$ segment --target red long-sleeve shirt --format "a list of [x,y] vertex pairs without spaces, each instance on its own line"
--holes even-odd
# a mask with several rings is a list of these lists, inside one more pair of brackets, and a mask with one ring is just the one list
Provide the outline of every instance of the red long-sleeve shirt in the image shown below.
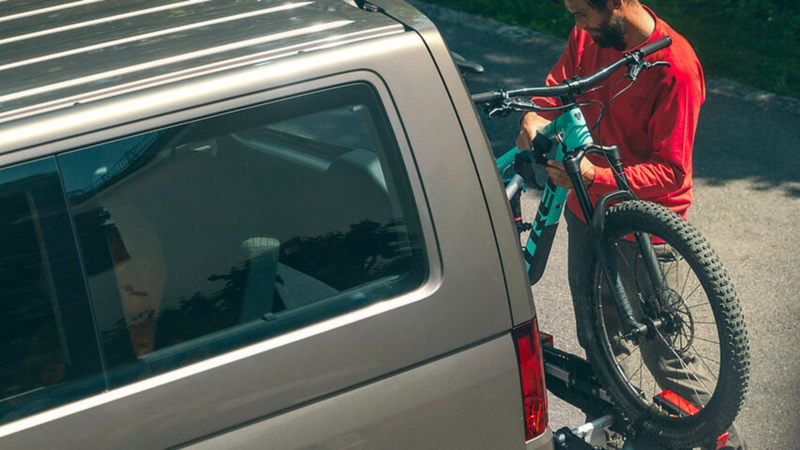
[[[692,161],[692,150],[700,108],[705,98],[705,90],[702,68],[690,43],[646,7],[655,20],[655,30],[642,46],[668,35],[673,39],[672,45],[647,57],[647,61],[668,61],[672,67],[658,67],[642,72],[637,82],[608,106],[600,126],[593,133],[594,142],[606,145],[618,145],[629,184],[639,198],[662,204],[685,218],[693,198]],[[611,48],[602,48],[596,45],[588,33],[575,27],[572,32],[566,49],[547,77],[546,84],[553,85],[575,76],[585,77],[622,57],[622,53]],[[617,189],[611,170],[604,159],[592,156],[591,161],[597,166],[593,183],[589,192],[593,205],[601,195]],[[577,100],[598,100],[605,104],[630,81],[624,79],[620,84],[585,94]],[[585,105],[582,109],[590,128],[598,120],[600,108]],[[583,218],[575,195],[572,191],[567,198],[568,206],[577,216]],[[533,98],[540,106],[555,106],[560,103],[556,99]],[[602,84],[614,84],[622,78],[625,71],[619,70]],[[539,114],[550,120],[558,116],[557,111]]]

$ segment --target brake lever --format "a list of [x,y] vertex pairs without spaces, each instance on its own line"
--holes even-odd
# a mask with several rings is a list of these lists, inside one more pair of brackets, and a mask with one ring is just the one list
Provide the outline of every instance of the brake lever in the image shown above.
[[512,111],[509,105],[510,100],[505,90],[498,90],[501,96],[500,100],[496,99],[483,105],[484,112],[487,114],[490,119],[507,117]]
[[666,61],[658,61],[654,63],[648,63],[648,67],[646,67],[646,69],[650,69],[650,68],[658,66],[662,66],[671,67],[671,63],[670,63]]
[[654,67],[663,66],[669,67],[672,65],[666,61],[657,61],[653,63],[640,59],[636,55],[636,63],[631,66],[629,70],[627,75],[631,80],[635,82],[640,74],[642,70],[648,70]]
[[508,116],[512,112],[519,112],[532,111],[536,110],[536,104],[530,101],[510,98],[505,91],[500,91],[502,94],[502,98],[499,104],[495,101],[484,105],[484,111],[488,114],[489,118],[500,118]]
[[496,107],[498,106],[491,106],[487,105],[485,108],[485,111],[490,119],[501,118],[506,117],[511,114],[511,110],[504,106]]

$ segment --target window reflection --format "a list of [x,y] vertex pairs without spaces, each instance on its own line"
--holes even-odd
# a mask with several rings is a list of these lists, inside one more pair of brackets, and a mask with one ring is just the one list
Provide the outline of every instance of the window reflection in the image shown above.
[[421,284],[426,271],[416,219],[406,182],[399,155],[379,104],[370,87],[360,83],[181,125],[62,155],[60,161],[108,362],[115,370],[112,383],[125,382],[175,368],[371,302],[398,295]]
[[103,385],[93,325],[64,199],[53,158],[26,164],[0,171],[0,283],[0,362],[0,423],[12,421],[99,391]]

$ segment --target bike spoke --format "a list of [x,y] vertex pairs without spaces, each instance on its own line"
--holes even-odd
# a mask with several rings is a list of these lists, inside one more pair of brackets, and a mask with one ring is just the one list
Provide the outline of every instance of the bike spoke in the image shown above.
[[683,296],[686,301],[694,295],[694,293],[703,285],[698,284],[692,291],[688,296]]
[[[695,351],[696,356],[703,361],[708,371],[713,375],[714,372],[705,362],[706,361],[713,363],[715,365],[719,365],[720,363],[721,362],[715,360],[708,357],[704,357],[700,355]],[[692,348],[694,348],[693,345]]]
[[679,275],[680,267],[679,261],[673,261],[668,264],[668,268],[664,273],[664,280],[668,280],[670,275],[672,275],[672,268],[675,267],[675,278],[676,282],[678,281],[680,274]]
[[689,267],[689,270],[687,270],[686,279],[685,277],[683,285],[681,289],[680,291],[682,295],[686,290],[686,287],[689,281],[690,275],[694,272],[692,272]]
[[706,342],[716,345],[719,345],[719,342],[708,339],[703,338],[695,336],[695,339]]
[[629,353],[622,358],[617,360],[618,365],[620,365],[626,361],[635,353],[632,352],[630,353]]
[[[634,274],[633,278],[636,285],[636,289],[631,289],[630,286],[625,286],[629,291],[638,293],[640,297],[643,290],[636,275],[636,269],[632,268],[628,260],[625,256],[623,252],[620,248],[618,243],[615,242],[613,245],[616,250],[617,257],[616,260],[621,260],[625,265],[630,272]],[[638,260],[639,255],[638,250],[634,257],[634,261]],[[642,298],[639,299],[642,300]]]
[[[689,376],[691,376],[704,388],[707,393],[713,393],[713,390],[709,389],[699,378],[697,374],[688,366],[664,337],[660,331],[656,330],[656,334],[660,337],[663,342],[668,348],[670,352],[672,352],[676,359],[684,369],[684,372],[687,376],[687,381],[689,381]],[[702,403],[702,401],[699,393],[692,382],[691,388],[695,395],[698,402]],[[704,408],[705,404],[700,405]]]
[[712,378],[716,381],[717,379],[716,371],[711,369],[705,361],[709,361],[719,366],[719,362],[714,360],[710,358],[706,358],[702,356],[695,350],[694,352],[696,357],[700,360]]
[[702,303],[693,304],[691,305],[687,303],[687,308],[690,309],[698,308],[702,307],[704,308],[708,306],[707,302],[700,302]]
[[[641,380],[641,376],[643,372],[641,369],[646,366],[645,363],[645,358],[642,354],[641,346],[638,347],[640,356],[642,359],[639,365],[638,369],[629,375],[625,373],[625,369],[618,364],[618,369],[620,369],[621,373],[625,374],[629,381],[633,378],[638,374],[639,374]],[[648,358],[652,354],[652,350],[647,356]],[[631,355],[634,353],[636,352],[632,352]]]

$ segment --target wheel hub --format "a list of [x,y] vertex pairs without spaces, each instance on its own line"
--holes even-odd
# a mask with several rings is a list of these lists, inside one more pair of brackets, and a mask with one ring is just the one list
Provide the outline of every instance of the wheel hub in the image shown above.
[[665,288],[657,291],[651,296],[649,303],[651,307],[647,318],[643,322],[648,326],[647,339],[654,339],[659,335],[668,340],[679,354],[683,354],[692,346],[694,339],[694,324],[688,304],[680,294],[671,288]]

